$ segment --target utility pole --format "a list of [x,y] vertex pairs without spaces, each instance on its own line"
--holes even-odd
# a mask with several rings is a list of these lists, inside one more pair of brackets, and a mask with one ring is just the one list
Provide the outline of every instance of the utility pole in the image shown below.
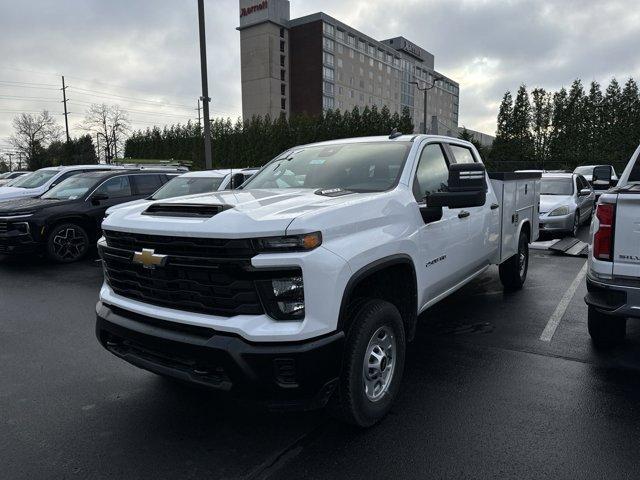
[[99,134],[100,133],[96,132],[96,147],[98,163],[100,163],[100,149]]
[[201,120],[201,108],[200,99],[198,99],[197,102],[198,120],[198,124],[200,129],[202,129]]
[[7,155],[9,158],[9,171],[12,171],[12,156],[15,154],[11,152],[8,152]]
[[423,134],[427,134],[428,130],[427,123],[427,111],[428,95],[428,91],[436,86],[436,81],[440,80],[443,77],[437,77],[434,75],[432,83],[430,85],[426,80],[421,88],[420,82],[415,81],[409,83],[416,85],[417,89],[424,92],[424,99],[423,110],[424,120],[422,132]]
[[19,171],[22,170],[22,152],[19,152],[18,155],[18,169]]
[[119,125],[118,124],[114,124],[112,128],[113,143],[114,151],[114,159],[117,160],[117,146],[116,129]]
[[67,102],[66,93],[66,89],[64,76],[62,76],[62,87],[64,110],[65,122],[66,138],[67,144],[70,140],[69,132],[68,119]]
[[204,12],[204,0],[198,0],[199,39],[200,47],[201,76],[202,82],[202,95],[201,99],[203,103],[204,125],[205,160],[205,166],[208,170],[212,169],[211,135],[210,130],[209,104],[210,100],[208,93],[207,64],[206,49],[205,23]]

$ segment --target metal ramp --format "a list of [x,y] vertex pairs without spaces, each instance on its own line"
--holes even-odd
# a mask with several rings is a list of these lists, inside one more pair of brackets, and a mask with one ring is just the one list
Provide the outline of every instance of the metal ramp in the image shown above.
[[530,245],[531,248],[537,250],[544,250],[553,252],[557,254],[570,256],[583,257],[588,257],[588,244],[574,237],[567,237],[565,238],[539,242],[535,242]]

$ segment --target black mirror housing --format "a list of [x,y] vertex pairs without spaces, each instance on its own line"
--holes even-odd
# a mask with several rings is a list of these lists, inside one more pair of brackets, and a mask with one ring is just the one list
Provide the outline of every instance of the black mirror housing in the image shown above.
[[471,164],[454,164],[450,166],[449,171],[448,187],[447,191],[431,193],[426,196],[427,207],[471,208],[469,207],[483,206],[486,202],[486,193],[487,189],[486,178],[486,170],[483,164],[476,163]]
[[599,166],[594,168],[593,173],[592,181],[594,185],[610,187],[612,183],[612,171],[611,167],[607,165]]

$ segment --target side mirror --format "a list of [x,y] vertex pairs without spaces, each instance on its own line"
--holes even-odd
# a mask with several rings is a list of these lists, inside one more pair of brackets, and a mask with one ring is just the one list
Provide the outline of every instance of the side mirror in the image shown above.
[[233,175],[229,184],[229,189],[235,189],[237,188],[244,183],[245,179],[244,175],[242,173],[238,173]]
[[96,193],[91,196],[91,202],[95,205],[99,205],[101,201],[108,200],[109,198],[108,194],[102,193]]
[[589,189],[583,189],[579,191],[578,196],[582,197],[585,196],[589,196],[591,194],[591,190]]
[[428,194],[426,198],[427,207],[471,208],[469,207],[483,206],[486,202],[486,193],[487,189],[486,180],[486,170],[483,164],[472,163],[474,164],[454,164],[450,166],[449,171],[448,188],[446,192],[437,192]]
[[611,166],[605,165],[603,166],[598,166],[594,168],[593,173],[592,182],[595,188],[602,189],[609,189],[612,185],[612,171]]

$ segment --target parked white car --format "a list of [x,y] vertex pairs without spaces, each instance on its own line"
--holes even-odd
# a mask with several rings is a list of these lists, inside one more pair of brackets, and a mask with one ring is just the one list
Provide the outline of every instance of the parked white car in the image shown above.
[[0,187],[0,201],[9,200],[20,198],[38,197],[46,192],[51,188],[66,179],[74,175],[81,173],[99,170],[106,170],[119,167],[112,167],[108,165],[79,165],[75,166],[70,166],[48,167],[29,173],[18,178],[11,183],[11,186]]
[[191,172],[175,177],[164,185],[148,198],[134,201],[112,207],[105,212],[107,216],[119,209],[128,208],[158,200],[165,200],[171,198],[193,195],[210,193],[216,191],[229,190],[240,186],[259,170],[255,168],[247,168],[245,169],[226,169],[210,170]]
[[32,172],[27,171],[12,171],[10,172],[6,172],[2,174],[0,174],[0,187],[3,186],[8,186],[9,183],[13,181],[19,177]]
[[[591,239],[589,249],[589,268],[587,278],[588,293],[585,300],[588,305],[588,329],[593,342],[598,346],[610,346],[622,341],[626,334],[626,318],[640,318],[640,147],[638,147],[620,178],[617,187],[605,193],[600,197],[591,227]],[[613,183],[607,179],[611,175],[606,168],[596,168],[593,173],[600,181]]]
[[540,231],[556,233],[567,233],[576,236],[581,225],[590,220],[594,210],[596,197],[593,189],[583,176],[570,173],[544,173],[542,176],[540,196]]
[[220,389],[252,393],[253,398],[266,397],[273,406],[289,408],[319,408],[331,400],[344,420],[362,426],[372,425],[388,412],[399,390],[404,365],[406,342],[413,339],[419,314],[486,271],[490,265],[499,265],[500,278],[507,289],[521,289],[528,273],[529,243],[538,233],[539,174],[488,175],[473,144],[449,137],[393,134],[388,137],[346,139],[292,148],[269,163],[238,190],[164,200],[114,212],[103,221],[104,238],[98,242],[106,276],[97,307],[97,338],[107,350],[133,364],[159,374]]

